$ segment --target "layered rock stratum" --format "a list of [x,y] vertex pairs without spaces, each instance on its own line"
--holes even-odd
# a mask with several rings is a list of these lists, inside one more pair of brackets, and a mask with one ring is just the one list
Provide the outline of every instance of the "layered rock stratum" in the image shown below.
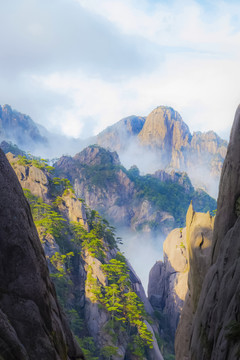
[[32,217],[29,206],[25,198],[21,187],[14,172],[2,151],[0,149],[0,189],[1,193],[0,202],[1,225],[0,230],[1,245],[0,262],[1,295],[0,300],[0,359],[16,360],[43,359],[70,359],[83,359],[83,355],[75,341],[66,320],[65,316],[59,306],[54,287],[50,279],[45,257]]
[[[135,117],[129,117],[108,128],[96,137],[96,142],[102,146],[119,152],[121,158],[127,153],[135,159],[139,158],[144,159],[144,150],[153,159],[156,166],[160,169],[171,167],[177,170],[186,171],[195,185],[202,186],[209,191],[212,195],[217,196],[217,187],[224,158],[226,154],[227,142],[219,137],[215,132],[209,131],[204,133],[200,132],[191,133],[187,125],[182,119],[179,113],[170,107],[160,106],[155,109],[145,118],[140,118],[144,124],[136,128],[140,131],[128,131],[129,123],[133,124],[137,121]],[[142,162],[143,171],[148,171],[149,166]],[[127,132],[127,137],[120,135]],[[109,139],[115,139],[111,142]],[[201,175],[205,173],[204,177]]]

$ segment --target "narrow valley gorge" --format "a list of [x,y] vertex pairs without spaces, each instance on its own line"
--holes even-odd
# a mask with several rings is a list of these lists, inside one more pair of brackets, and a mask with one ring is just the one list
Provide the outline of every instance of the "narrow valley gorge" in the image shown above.
[[[0,111],[1,127],[0,178],[1,200],[1,240],[0,355],[0,360],[81,360],[238,360],[240,355],[239,229],[240,199],[239,170],[240,156],[240,108],[236,113],[229,144],[212,131],[205,133],[191,133],[178,112],[166,106],[157,107],[148,117],[129,116],[103,131],[73,155],[63,155],[50,161],[26,152],[26,141],[48,147],[49,138],[30,118],[15,111],[9,106],[2,106]],[[147,296],[139,277],[129,260],[130,254],[121,252],[122,242],[128,242],[132,233],[145,239],[146,246],[149,238],[161,247],[163,237],[163,259],[158,258],[150,271]],[[134,162],[127,168],[122,161],[126,152],[130,151],[131,142],[140,151],[146,151],[150,163],[157,153],[159,167],[151,172],[142,172]],[[206,192],[217,180],[221,175],[218,202]],[[148,254],[145,260],[139,259],[144,272]],[[13,120],[17,125],[14,133],[10,132]],[[138,259],[139,253],[136,245],[133,256]],[[125,234],[122,239],[117,235]]]

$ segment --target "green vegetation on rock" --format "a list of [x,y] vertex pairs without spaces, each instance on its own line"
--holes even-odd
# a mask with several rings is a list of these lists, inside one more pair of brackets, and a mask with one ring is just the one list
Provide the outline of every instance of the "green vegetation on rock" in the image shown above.
[[[59,207],[64,195],[70,195],[74,193],[69,180],[54,177],[50,183],[52,200],[47,204],[40,198],[32,194],[27,188],[23,190],[30,205],[34,221],[44,244],[50,234],[60,248],[49,257],[51,275],[59,300],[67,315],[72,329],[83,349],[88,360],[97,360],[99,353],[102,359],[110,359],[118,353],[118,339],[127,336],[129,343],[127,353],[137,356],[139,360],[145,358],[147,349],[152,347],[152,333],[148,330],[146,322],[147,318],[143,304],[133,289],[131,284],[128,266],[124,257],[118,250],[117,246],[121,239],[115,238],[115,229],[94,210],[86,208],[88,227],[89,231],[77,222],[68,222]],[[108,322],[101,331],[106,331],[113,341],[97,350],[86,328],[83,309],[79,304],[79,292],[77,280],[80,262],[84,261],[86,254],[94,259],[99,259],[102,273],[106,278],[106,285],[101,284],[88,265],[86,284],[86,291],[92,292],[92,300],[98,303],[110,316]],[[24,157],[21,162],[29,162]]]
[[16,163],[19,165],[26,166],[33,166],[42,170],[46,169],[46,171],[48,171],[50,173],[54,171],[54,167],[48,165],[48,160],[35,157],[31,155],[25,156],[18,155],[18,159]]
[[[140,176],[138,172],[134,169],[134,171],[130,169],[128,172],[129,177],[134,183],[137,191],[136,192],[135,198],[141,200],[147,199],[156,209],[156,210],[165,211],[173,215],[177,226],[184,226],[185,224],[186,213],[190,203],[192,200],[195,211],[204,212],[211,211],[216,209],[216,201],[202,190],[196,190],[187,191],[184,187],[177,183],[171,182],[164,182],[150,175]],[[153,227],[156,223],[152,223]]]
[[64,229],[66,220],[50,205],[43,202],[42,198],[38,197],[34,195],[27,189],[23,189],[25,196],[30,204],[31,210],[35,224],[37,228],[41,227],[43,231],[43,235],[49,234],[53,235],[56,240],[60,238],[62,234],[62,230]]
[[[94,293],[98,302],[105,307],[111,316],[108,326],[108,330],[110,334],[113,334],[114,339],[117,333],[125,332],[133,339],[137,340],[135,345],[132,349],[132,352],[139,350],[139,348],[144,349],[147,347],[152,348],[152,333],[147,329],[146,320],[146,315],[143,304],[140,300],[135,292],[133,291],[130,280],[129,271],[125,259],[121,253],[117,253],[116,258],[111,260],[107,263],[102,265],[102,269],[107,278],[107,285],[96,287],[92,290]],[[144,352],[140,353],[144,356]]]

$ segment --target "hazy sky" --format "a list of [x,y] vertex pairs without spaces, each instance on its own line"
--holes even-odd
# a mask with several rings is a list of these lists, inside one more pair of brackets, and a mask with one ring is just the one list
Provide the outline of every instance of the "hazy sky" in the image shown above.
[[226,138],[233,120],[234,112],[240,100],[240,1],[215,1],[105,0],[12,0],[1,1],[0,44],[0,104],[8,103],[17,110],[30,115],[33,119],[50,129],[70,135],[85,137],[94,134],[123,117],[134,114],[144,116],[160,105],[169,105],[178,110],[191,130],[214,130]]

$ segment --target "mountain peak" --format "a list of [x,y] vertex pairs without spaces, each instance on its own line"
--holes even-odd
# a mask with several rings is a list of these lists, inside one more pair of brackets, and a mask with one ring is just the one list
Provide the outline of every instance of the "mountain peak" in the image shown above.
[[159,106],[150,113],[147,118],[144,125],[142,130],[139,135],[140,142],[144,145],[148,144],[151,147],[156,147],[167,150],[171,150],[173,144],[177,150],[181,148],[181,146],[186,146],[191,136],[188,126],[184,123],[179,113],[170,107],[163,106]]
[[33,121],[30,117],[12,109],[11,106],[4,104],[6,105],[0,106],[0,139],[3,140],[11,141],[21,147],[27,144],[29,150],[34,148],[38,144],[47,145],[47,139],[41,135],[37,125]]
[[109,163],[113,165],[120,165],[120,161],[118,155],[115,151],[112,152],[101,147],[97,145],[91,145],[86,148],[79,153],[74,156],[74,159],[82,163],[93,166],[94,165],[103,165],[107,163]]

